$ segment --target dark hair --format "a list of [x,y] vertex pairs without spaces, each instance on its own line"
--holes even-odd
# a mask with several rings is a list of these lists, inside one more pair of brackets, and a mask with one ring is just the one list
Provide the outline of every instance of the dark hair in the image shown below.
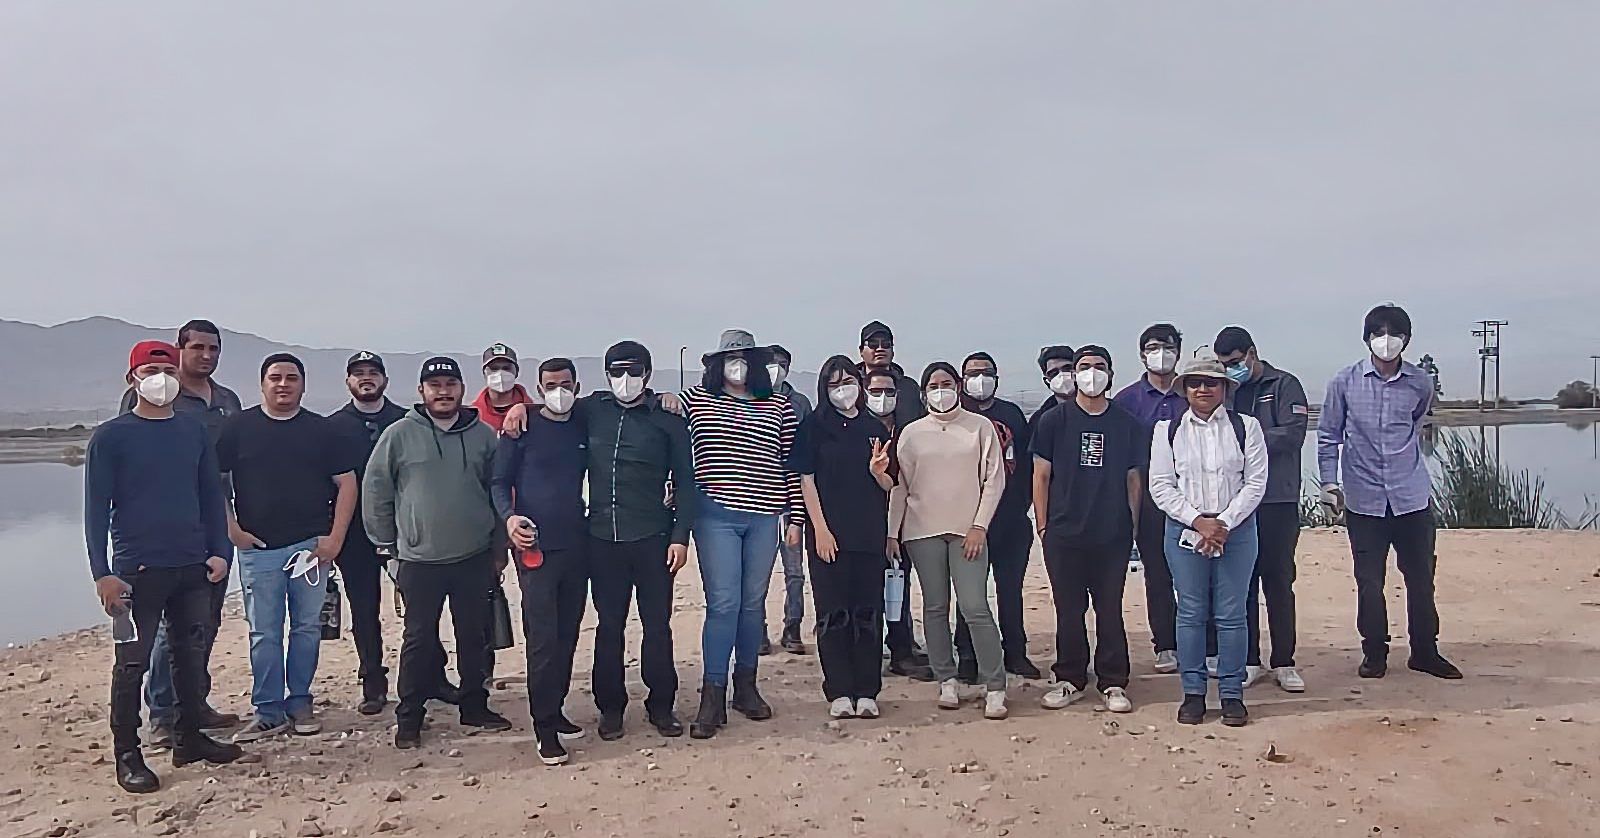
[[1364,332],[1362,337],[1364,341],[1380,330],[1387,327],[1391,335],[1401,335],[1412,337],[1412,322],[1408,313],[1398,305],[1391,303],[1385,303],[1374,308],[1368,312],[1364,320]]
[[963,361],[961,366],[963,374],[967,365],[973,361],[982,361],[986,362],[993,367],[996,373],[998,373],[998,364],[990,354],[982,351],[970,353]]
[[960,373],[950,362],[936,361],[926,366],[920,381],[920,389],[925,392],[934,373],[942,370],[946,372],[959,384],[962,378]]
[[860,373],[862,381],[862,386],[864,390],[870,387],[871,380],[875,378],[885,378],[889,379],[891,386],[898,391],[899,383],[899,379],[891,369],[885,368],[874,370],[866,370],[862,371],[858,364],[857,368]]
[[1071,346],[1063,345],[1050,345],[1042,348],[1039,353],[1037,363],[1042,374],[1048,372],[1048,363],[1053,360],[1064,360],[1070,363],[1075,360],[1075,351]]
[[1113,364],[1110,352],[1105,348],[1101,346],[1092,344],[1081,346],[1074,355],[1072,360],[1074,367],[1082,358],[1089,357],[1097,357],[1105,360],[1109,372],[1113,369]]
[[279,363],[289,363],[295,366],[303,379],[305,375],[305,368],[303,362],[293,354],[287,353],[275,353],[265,358],[261,365],[260,372],[260,379],[264,380],[270,367]]
[[191,333],[198,332],[217,336],[219,347],[221,343],[221,336],[219,328],[209,320],[195,319],[187,322],[178,330],[177,341],[177,346],[180,350],[185,347]]
[[[765,399],[770,397],[774,390],[766,365],[772,354],[767,348],[756,347],[741,351],[746,359],[749,367],[745,384],[754,399]],[[716,395],[726,395],[723,367],[725,352],[707,357],[703,373],[701,387]]]
[[793,361],[793,354],[784,346],[778,344],[774,344],[767,348],[770,355],[775,363],[780,355],[785,360],[781,364],[787,369]]
[[1255,346],[1253,339],[1249,332],[1241,326],[1229,326],[1220,331],[1213,344],[1213,351],[1219,358],[1238,352],[1247,352]]
[[841,355],[835,355],[825,361],[818,374],[818,406],[831,404],[828,394],[830,380],[835,373],[843,373],[861,383],[855,407],[860,407],[865,397],[865,385],[863,374],[856,363],[849,358]]
[[1180,351],[1182,347],[1182,333],[1173,325],[1169,323],[1157,323],[1145,329],[1141,334],[1139,339],[1138,348],[1142,352],[1146,343],[1153,339],[1172,343]]
[[538,366],[537,375],[549,372],[570,371],[576,383],[578,375],[574,362],[566,357],[553,357],[544,361]]

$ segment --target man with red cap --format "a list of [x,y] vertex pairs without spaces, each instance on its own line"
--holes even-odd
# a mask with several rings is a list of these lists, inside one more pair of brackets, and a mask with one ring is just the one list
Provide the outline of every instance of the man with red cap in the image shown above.
[[204,707],[205,644],[212,586],[226,577],[231,552],[220,472],[205,428],[191,417],[175,414],[173,403],[179,394],[177,347],[157,340],[136,344],[129,358],[129,375],[138,399],[133,410],[96,428],[86,453],[84,521],[88,556],[98,596],[116,626],[110,714],[117,782],[130,793],[157,791],[161,782],[143,761],[139,738],[141,690],[158,624],[167,621],[177,699],[173,763],[176,768],[199,760],[220,765],[240,758],[241,748],[213,740],[201,731],[200,708]]

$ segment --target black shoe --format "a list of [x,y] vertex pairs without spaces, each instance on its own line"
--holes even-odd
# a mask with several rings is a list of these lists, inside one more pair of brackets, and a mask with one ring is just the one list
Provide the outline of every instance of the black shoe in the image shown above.
[[139,794],[156,792],[160,787],[160,781],[157,775],[147,767],[140,751],[134,750],[117,755],[115,761],[117,782],[126,792]]
[[462,698],[462,690],[452,684],[447,680],[443,680],[436,689],[431,697],[434,699],[450,705],[459,705]]
[[228,730],[240,725],[241,719],[237,714],[220,712],[207,705],[203,705],[196,723],[200,730]]
[[660,735],[670,738],[681,737],[684,732],[684,726],[672,711],[668,710],[663,712],[651,713],[648,720],[657,730]]
[[1041,671],[1027,657],[1020,657],[1008,661],[1005,666],[1006,672],[1030,680],[1039,680],[1043,678]]
[[538,753],[541,761],[544,765],[552,767],[564,764],[569,761],[569,755],[562,742],[562,735],[553,727],[537,730]]
[[773,645],[769,637],[763,637],[758,651],[758,655],[763,656],[770,656],[773,652]]
[[361,701],[356,708],[359,714],[367,716],[373,716],[382,713],[387,704],[387,696],[368,696]]
[[1386,658],[1371,656],[1364,656],[1358,670],[1358,677],[1372,679],[1383,678],[1387,672],[1387,663]]
[[957,680],[966,685],[975,685],[979,683],[978,670],[976,660],[969,657],[964,657],[958,662],[957,669]]
[[917,663],[914,657],[891,661],[888,670],[891,674],[908,678],[916,681],[932,683],[935,679],[932,670],[926,663]]
[[1431,656],[1421,656],[1413,655],[1408,662],[1408,668],[1443,679],[1452,680],[1458,680],[1464,677],[1462,672],[1454,665],[1446,659],[1436,653]]
[[690,727],[690,736],[695,739],[708,739],[714,737],[720,728],[727,724],[727,687],[715,685],[708,682],[702,685],[700,706],[696,717]]
[[563,715],[555,722],[554,728],[559,737],[564,740],[578,740],[584,738],[585,732],[583,728],[579,726]]
[[1222,709],[1222,724],[1232,727],[1241,727],[1248,724],[1249,716],[1245,704],[1242,699],[1222,699],[1221,703]]
[[215,765],[227,764],[235,761],[243,755],[244,751],[239,745],[220,742],[198,731],[178,734],[172,753],[173,767],[182,767],[189,764],[202,761]]
[[602,713],[598,728],[598,735],[602,741],[614,741],[622,738],[624,730],[624,715],[620,712],[614,713]]
[[763,721],[773,718],[773,708],[761,697],[757,684],[756,670],[736,670],[733,676],[733,694],[731,707],[753,721]]
[[154,749],[172,749],[175,737],[174,728],[169,724],[159,724],[152,724],[148,745]]
[[509,720],[487,708],[472,710],[462,710],[460,717],[461,724],[494,732],[511,730],[513,726]]
[[927,666],[931,663],[928,656],[924,649],[913,646],[912,652],[907,660],[913,664],[921,666]]
[[1204,695],[1185,695],[1184,699],[1177,712],[1177,721],[1181,724],[1195,725],[1200,724],[1204,721],[1206,713],[1206,701]]
[[782,648],[792,654],[803,655],[808,653],[807,647],[802,640],[800,625],[785,625],[780,641]]
[[397,729],[395,737],[395,748],[402,750],[415,749],[420,747],[421,743],[421,729],[410,729],[403,727]]

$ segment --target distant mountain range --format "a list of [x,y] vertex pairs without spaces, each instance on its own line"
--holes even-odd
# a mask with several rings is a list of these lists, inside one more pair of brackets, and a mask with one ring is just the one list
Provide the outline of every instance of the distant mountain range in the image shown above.
[[[0,356],[7,359],[13,374],[0,410],[0,428],[91,423],[114,415],[124,387],[127,355],[134,343],[147,339],[174,340],[177,327],[155,328],[97,316],[48,327],[0,319]],[[257,335],[224,330],[222,359],[216,380],[236,391],[247,406],[260,402],[258,375],[260,360],[275,352],[293,352],[307,367],[307,407],[322,413],[335,409],[349,399],[344,383],[346,361],[358,348],[315,348],[277,342]],[[481,349],[469,353],[430,351],[382,354],[391,377],[390,397],[402,404],[414,402],[416,374],[425,358],[438,354],[452,355],[468,372],[469,399],[482,387],[482,379],[472,374],[480,368]],[[586,391],[605,385],[601,358],[573,358]],[[652,382],[660,390],[677,390],[678,369],[657,369]],[[815,375],[796,373],[794,384],[809,395],[815,392]],[[523,358],[523,383],[531,384],[537,359]]]

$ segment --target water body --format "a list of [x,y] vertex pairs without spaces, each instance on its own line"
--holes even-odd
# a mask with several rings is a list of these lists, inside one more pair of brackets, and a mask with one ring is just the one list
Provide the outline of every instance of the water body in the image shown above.
[[[7,583],[0,586],[0,643],[25,642],[105,621],[94,593],[87,564],[81,520],[82,468],[58,464],[0,465],[0,570]],[[1600,503],[1600,430],[1595,426],[1578,430],[1564,425],[1529,425],[1500,428],[1499,441],[1502,460],[1509,467],[1531,469],[1544,478],[1549,498],[1572,518],[1582,514],[1587,502]],[[1304,464],[1307,475],[1315,472],[1315,438],[1308,440]],[[1488,443],[1494,445],[1495,429],[1489,429]],[[1477,429],[1461,429],[1462,433],[1477,434]]]

